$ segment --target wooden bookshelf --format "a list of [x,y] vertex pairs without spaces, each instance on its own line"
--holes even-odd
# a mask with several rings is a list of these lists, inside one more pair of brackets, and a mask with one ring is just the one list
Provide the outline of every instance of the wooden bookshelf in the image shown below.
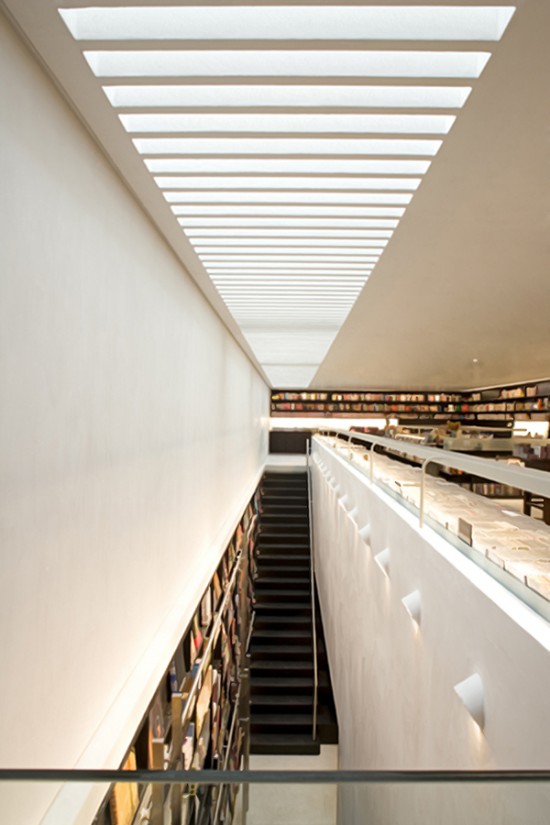
[[473,424],[504,423],[519,417],[534,420],[548,420],[550,416],[550,380],[470,392],[395,391],[351,390],[342,391],[274,390],[271,397],[271,417],[340,417],[366,418],[397,418],[400,423],[428,423],[440,424],[450,420]]
[[[139,769],[164,770],[239,769],[247,746],[244,736],[247,732],[241,700],[243,684],[247,677],[245,654],[251,614],[251,581],[259,508],[259,498],[257,492],[247,507],[223,556],[172,658],[130,746],[122,767],[132,764]],[[158,825],[168,822],[181,824],[202,821],[218,825],[232,821],[236,803],[236,785],[204,788],[197,786],[166,786],[158,783],[147,786],[128,786],[132,792],[120,793],[124,786],[114,786],[95,816],[94,825],[137,825],[142,822]]]

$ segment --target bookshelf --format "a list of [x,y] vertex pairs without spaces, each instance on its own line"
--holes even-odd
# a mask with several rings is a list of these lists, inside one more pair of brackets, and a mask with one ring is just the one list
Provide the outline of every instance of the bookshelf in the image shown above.
[[273,390],[271,398],[271,417],[364,417],[366,421],[370,418],[390,417],[397,418],[403,424],[441,423],[449,420],[475,424],[491,423],[504,425],[518,417],[536,420],[548,420],[550,416],[550,380],[468,392],[396,391],[349,390],[344,391],[330,390],[325,391]]
[[[245,654],[250,625],[254,555],[259,509],[258,491],[247,507],[209,583],[154,695],[122,765],[123,769],[175,770],[238,770],[248,751],[247,715],[243,700],[247,695],[248,668]],[[232,821],[235,811],[237,786],[164,786],[160,783],[144,786],[129,784],[114,785],[96,815],[93,825],[136,825],[146,822],[150,825],[185,825],[202,821],[217,825],[226,825]]]

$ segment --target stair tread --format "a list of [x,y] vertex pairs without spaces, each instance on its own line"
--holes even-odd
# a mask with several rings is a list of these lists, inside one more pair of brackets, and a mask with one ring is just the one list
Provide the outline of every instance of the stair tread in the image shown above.
[[254,642],[251,647],[251,654],[253,658],[256,653],[272,653],[276,652],[280,654],[287,653],[294,653],[312,654],[313,649],[312,645],[260,645],[254,645]]
[[250,666],[250,670],[276,670],[277,672],[301,670],[313,670],[313,661],[307,659],[303,661],[295,661],[291,660],[285,661],[256,660],[252,659]]
[[[264,570],[271,569],[269,570],[278,571],[283,567],[281,562],[291,560],[295,561],[297,557],[297,554],[263,554],[257,557],[257,565],[261,564]],[[303,563],[290,565],[288,569],[291,569],[296,572],[301,571],[299,572],[309,571],[309,555],[306,561],[301,562]]]
[[251,688],[253,692],[255,686],[260,687],[274,687],[297,688],[306,688],[313,687],[313,678],[311,677],[288,676],[284,677],[280,676],[259,676],[251,679]]
[[272,612],[276,614],[281,612],[292,613],[292,611],[300,611],[303,616],[303,610],[311,610],[310,600],[308,599],[302,603],[290,602],[283,603],[271,602],[266,602],[256,601],[254,605],[254,609],[264,614]]
[[[268,618],[271,624],[288,623],[292,622],[295,624],[306,624],[309,628],[311,625],[311,616],[297,615],[299,616],[266,616],[262,615],[260,618],[266,620]],[[257,629],[255,625],[254,630],[254,634]]]
[[288,735],[277,733],[259,733],[253,732],[251,735],[251,740],[257,743],[262,742],[270,743],[273,742],[281,742],[282,745],[287,741],[291,740],[295,742],[312,743],[312,739],[310,734],[299,734],[297,733]]
[[306,576],[287,577],[267,575],[258,575],[255,581],[256,584],[268,584],[273,585],[290,583],[290,582],[298,584],[310,584],[310,577]]
[[253,630],[253,639],[254,639],[260,636],[263,638],[283,638],[287,639],[299,637],[303,637],[305,635],[311,636],[312,631],[307,629],[303,630],[287,630],[283,629],[275,630],[263,630],[260,628]]
[[286,694],[277,695],[277,694],[259,694],[251,698],[251,706],[265,706],[298,707],[311,707],[312,703],[312,696],[301,694],[292,695]]
[[[257,712],[253,711],[251,717],[251,723],[255,725],[299,726],[306,725],[312,725],[313,721],[313,712],[305,713],[274,712],[274,713]],[[326,725],[332,723],[332,718],[328,712],[318,708],[317,719],[318,724]]]
[[311,592],[309,589],[295,588],[277,588],[267,589],[261,591],[256,594],[257,598],[268,596],[272,597],[279,596],[290,596],[294,597],[294,601],[298,602],[302,601],[300,597],[305,601],[311,600]]

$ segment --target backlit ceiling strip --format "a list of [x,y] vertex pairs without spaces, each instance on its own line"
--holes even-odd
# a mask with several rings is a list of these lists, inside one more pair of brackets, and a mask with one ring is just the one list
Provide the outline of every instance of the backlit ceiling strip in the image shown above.
[[256,2],[250,5],[113,6],[59,8],[60,14],[128,135],[129,150],[138,151],[183,232],[274,386],[307,387],[352,307],[374,270],[421,182],[514,13],[515,6],[370,3],[305,5]]

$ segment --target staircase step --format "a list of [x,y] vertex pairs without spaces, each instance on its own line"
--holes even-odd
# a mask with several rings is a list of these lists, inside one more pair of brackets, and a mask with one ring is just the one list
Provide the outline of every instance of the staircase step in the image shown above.
[[286,554],[282,553],[272,554],[266,548],[257,559],[257,565],[267,575],[278,575],[280,570],[284,568],[286,563],[288,563],[288,569],[293,571],[297,575],[304,575],[309,574],[310,567],[309,562],[309,555],[306,561],[302,561],[294,554]]
[[253,712],[251,718],[251,724],[255,726],[262,726],[275,728],[280,727],[309,727],[311,730],[313,723],[313,713],[293,713],[281,710],[275,713]]
[[257,629],[254,627],[253,640],[258,639],[262,644],[271,641],[277,641],[281,640],[285,642],[289,641],[298,641],[303,639],[312,637],[312,633],[311,628],[297,629],[292,629],[288,630],[284,629],[271,630],[267,629]]
[[282,601],[286,599],[294,601],[298,603],[306,602],[311,603],[311,591],[308,587],[302,588],[281,587],[273,586],[262,588],[255,591],[257,602],[271,601],[280,599]]
[[302,656],[304,659],[311,658],[313,654],[313,649],[312,645],[302,644],[283,644],[279,645],[267,644],[252,644],[250,651],[253,660],[260,659],[264,654],[271,657],[298,656]]
[[282,626],[288,629],[296,629],[293,625],[305,625],[309,631],[312,624],[310,615],[284,616],[286,615],[271,615],[260,613],[261,614],[256,613],[255,619],[254,632],[259,628],[271,625],[276,626]]
[[283,552],[292,553],[301,552],[310,555],[310,547],[308,538],[294,538],[294,540],[287,539],[285,540],[281,537],[273,537],[273,540],[265,540],[264,537],[260,536],[257,543],[257,549],[259,554],[264,556],[265,552],[271,553]]
[[318,755],[320,752],[320,742],[317,740],[312,740],[311,735],[303,734],[268,734],[252,733],[250,741],[250,751],[252,754],[279,755]]
[[289,617],[296,617],[300,616],[306,619],[311,623],[311,605],[309,600],[303,603],[289,602],[268,602],[256,601],[254,608],[256,612],[256,616],[264,619],[268,616],[273,619],[278,615],[285,614]]
[[305,708],[311,708],[312,702],[312,695],[308,694],[272,694],[266,693],[254,696],[251,700],[251,705],[253,709],[257,708],[258,712],[262,712],[268,707],[279,708],[283,709],[287,713],[291,712],[295,708],[297,713],[304,712]]
[[273,671],[273,677],[276,681],[280,676],[300,676],[309,677],[313,672],[313,663],[311,659],[299,661],[289,660],[276,660],[278,661],[258,659],[252,658],[250,665],[250,669],[253,679],[255,672],[267,677]]
[[268,575],[263,572],[259,572],[258,576],[255,581],[255,588],[268,588],[280,585],[284,585],[287,588],[293,588],[300,589],[309,587],[311,581],[310,576],[296,575],[291,568],[284,576],[276,575]]

